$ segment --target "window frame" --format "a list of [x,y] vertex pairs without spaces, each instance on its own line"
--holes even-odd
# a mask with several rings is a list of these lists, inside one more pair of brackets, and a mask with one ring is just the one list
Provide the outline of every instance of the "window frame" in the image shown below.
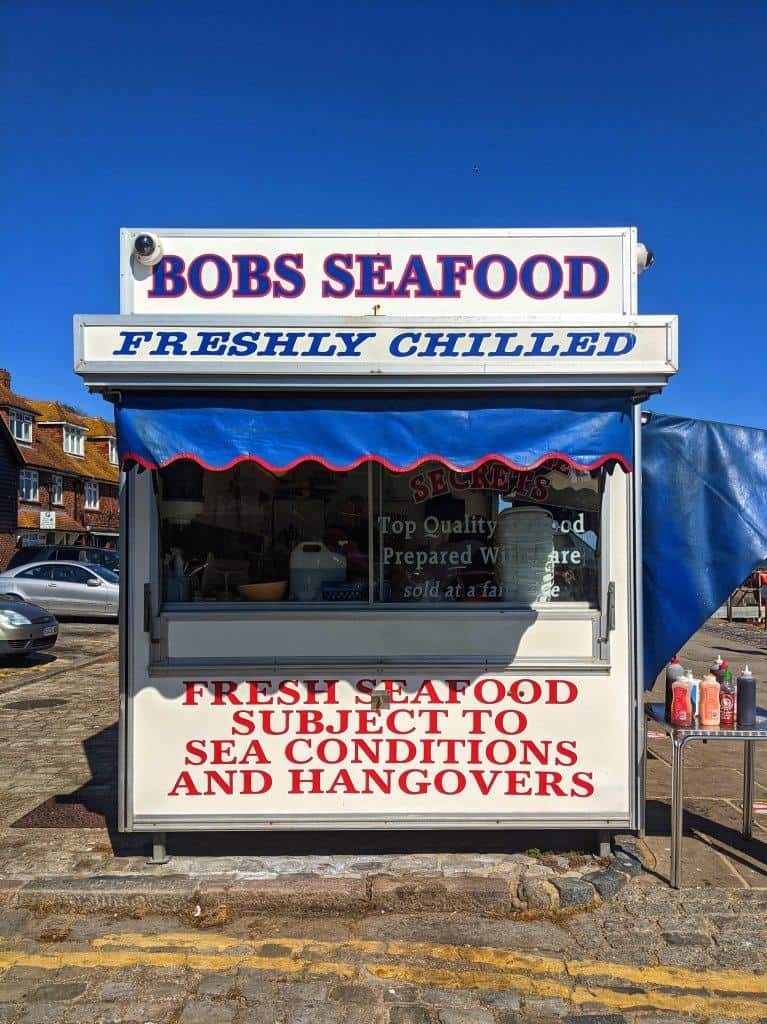
[[[32,445],[33,435],[34,416],[30,413],[17,409],[11,408],[9,411],[9,427],[14,440],[21,444],[28,445]],[[15,425],[19,423],[28,428],[23,437],[16,432]]]
[[[86,511],[100,511],[100,489],[99,482],[94,480],[89,480],[84,482],[84,507]],[[93,503],[92,495],[95,493],[95,503]]]
[[[51,474],[50,493],[51,504],[60,507],[64,507],[64,477],[60,474]],[[58,489],[58,499],[56,495]]]
[[[19,471],[19,478],[18,495],[20,501],[30,503],[39,503],[40,499],[39,494],[39,474],[36,469],[24,468]],[[27,497],[23,491],[23,480],[33,481],[34,485],[34,497]]]
[[[81,458],[85,458],[85,441],[86,429],[72,424],[64,423],[63,427],[62,446],[65,453],[74,457]],[[75,446],[78,450],[72,450],[67,444],[75,441],[77,442]]]
[[[411,613],[486,616],[529,615],[532,610],[537,617],[590,620],[595,623],[595,637],[603,632],[601,625],[607,605],[610,576],[610,517],[612,505],[612,473],[605,472],[599,510],[600,526],[598,561],[599,573],[595,603],[564,601],[539,602],[528,606],[501,601],[473,602],[458,601],[430,602],[425,601],[387,602],[380,599],[377,592],[383,589],[383,578],[375,580],[375,554],[369,558],[368,583],[368,599],[364,601],[322,602],[289,601],[248,603],[232,601],[202,602],[197,601],[177,602],[160,601],[161,612],[195,611],[198,615],[203,607],[206,615],[214,611],[226,612],[247,610],[251,613],[285,612],[286,607],[301,613],[320,611],[323,615],[344,612],[361,612],[365,615]],[[368,460],[368,481],[367,500],[372,510],[382,493],[380,481],[376,492],[375,470],[376,466],[382,480],[383,466]],[[159,505],[156,509],[158,532],[156,575],[159,592],[162,593],[163,568],[160,538],[161,523]],[[368,553],[377,552],[380,539],[375,523],[375,514],[368,515]],[[157,480],[156,503],[160,484]]]
[[115,466],[119,465],[117,446],[117,442],[115,437],[108,437],[108,459],[110,464]]

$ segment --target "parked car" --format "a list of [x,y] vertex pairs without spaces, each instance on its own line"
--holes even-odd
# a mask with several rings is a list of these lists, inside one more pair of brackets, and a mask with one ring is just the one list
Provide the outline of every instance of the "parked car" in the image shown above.
[[37,651],[49,649],[56,643],[59,627],[56,618],[43,608],[33,604],[18,601],[4,600],[0,598],[0,656],[24,655]]
[[49,546],[32,546],[21,548],[13,554],[5,571],[17,568],[26,564],[50,561],[77,561],[104,566],[114,572],[119,572],[119,554],[116,550],[87,546],[67,545]]
[[113,617],[118,615],[119,593],[119,577],[108,569],[100,565],[68,561],[53,561],[22,566],[0,574],[0,597],[4,596],[38,604],[56,615]]

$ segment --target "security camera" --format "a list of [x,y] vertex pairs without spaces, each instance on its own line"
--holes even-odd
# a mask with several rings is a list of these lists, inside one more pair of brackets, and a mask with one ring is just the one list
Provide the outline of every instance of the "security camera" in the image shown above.
[[655,258],[655,254],[642,243],[638,243],[636,248],[637,270],[640,274],[654,264]]
[[133,243],[133,247],[137,262],[143,266],[151,267],[159,263],[163,255],[163,250],[162,245],[157,235],[147,232],[141,232],[135,236]]

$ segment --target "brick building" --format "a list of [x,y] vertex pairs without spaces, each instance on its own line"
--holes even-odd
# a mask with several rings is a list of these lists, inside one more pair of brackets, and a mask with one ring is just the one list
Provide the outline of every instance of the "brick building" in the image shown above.
[[[118,533],[118,484],[119,474],[114,426],[102,418],[85,416],[63,403],[28,399],[13,392],[10,372],[0,369],[0,415],[17,455],[16,520],[15,525],[0,524],[0,571],[4,568],[18,546],[31,543],[51,544],[78,543],[97,545],[116,544]],[[0,438],[0,507],[4,492],[7,505],[8,472],[9,458],[4,463]]]

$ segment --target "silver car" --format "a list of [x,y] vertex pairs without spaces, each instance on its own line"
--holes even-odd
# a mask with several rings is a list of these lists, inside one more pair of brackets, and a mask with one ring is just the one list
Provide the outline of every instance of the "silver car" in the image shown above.
[[0,657],[10,655],[23,655],[38,651],[49,649],[55,644],[58,634],[58,623],[54,616],[41,607],[23,602],[0,599]]
[[102,566],[89,563],[60,561],[27,564],[0,574],[0,597],[6,596],[40,605],[57,616],[114,617],[118,615],[119,593],[119,576]]

